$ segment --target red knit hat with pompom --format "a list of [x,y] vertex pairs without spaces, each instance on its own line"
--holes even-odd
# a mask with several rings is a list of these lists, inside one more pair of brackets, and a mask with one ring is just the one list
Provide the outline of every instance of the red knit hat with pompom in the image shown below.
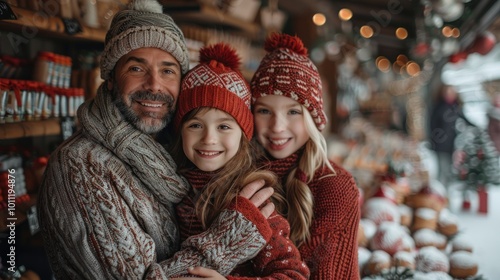
[[268,95],[281,95],[291,98],[306,107],[311,114],[318,129],[322,131],[325,127],[327,119],[323,109],[322,90],[322,86],[320,76],[316,67],[307,55],[307,50],[304,46],[302,41],[298,37],[285,34],[274,33],[265,41],[265,49],[268,53],[264,57],[261,62],[251,81],[252,103],[256,101],[257,98]]
[[251,139],[253,132],[253,116],[250,109],[250,101],[251,97],[249,85],[239,70],[240,60],[235,50],[226,44],[222,43],[217,44],[205,47],[200,50],[200,63],[188,72],[182,80],[176,114],[174,120],[174,125],[178,130],[181,124],[182,118],[193,109],[201,107],[209,107],[221,110],[231,115],[237,122],[248,139]]

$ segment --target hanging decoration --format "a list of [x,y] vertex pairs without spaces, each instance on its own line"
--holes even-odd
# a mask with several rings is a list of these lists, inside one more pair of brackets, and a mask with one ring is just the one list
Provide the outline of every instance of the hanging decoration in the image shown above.
[[261,8],[261,22],[263,27],[269,32],[281,32],[282,29],[287,17],[285,13],[278,9],[278,0],[268,0],[268,6]]
[[466,60],[468,56],[468,52],[464,51],[461,51],[454,54],[450,55],[449,60],[449,62],[454,63],[459,63]]
[[463,15],[464,9],[464,5],[463,1],[459,0],[433,0],[432,3],[432,8],[435,12],[437,14],[446,22],[451,22],[459,19]]
[[489,53],[494,47],[496,43],[496,38],[494,34],[488,31],[485,31],[477,36],[475,40],[473,42],[466,50],[469,54],[474,53],[478,53],[482,55],[485,55]]
[[427,42],[420,42],[416,44],[412,51],[413,55],[414,56],[418,58],[423,58],[427,57],[430,53],[431,52],[431,48]]
[[449,56],[449,62],[454,63],[459,63],[466,60],[469,54],[477,53],[481,55],[485,55],[489,53],[494,47],[496,43],[496,38],[494,34],[488,31],[485,31],[477,36],[473,42],[465,50],[459,51]]

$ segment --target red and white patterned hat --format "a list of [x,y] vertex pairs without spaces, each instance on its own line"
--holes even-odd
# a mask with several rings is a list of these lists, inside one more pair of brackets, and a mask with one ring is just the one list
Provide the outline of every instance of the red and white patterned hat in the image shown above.
[[200,50],[200,63],[188,72],[182,81],[174,122],[174,126],[179,129],[184,116],[192,110],[201,107],[209,107],[221,110],[231,115],[237,122],[248,139],[251,139],[253,135],[253,117],[250,107],[250,103],[251,95],[249,85],[239,70],[240,60],[235,50],[228,45],[223,43],[219,43],[214,45],[205,47]]
[[268,52],[264,57],[261,62],[251,81],[252,103],[256,101],[257,98],[268,95],[281,95],[291,98],[306,107],[311,114],[318,129],[321,131],[326,127],[327,118],[323,109],[322,90],[322,86],[319,73],[313,62],[307,57],[307,48],[305,48],[302,41],[298,37],[285,34],[274,33],[266,40],[264,49]]

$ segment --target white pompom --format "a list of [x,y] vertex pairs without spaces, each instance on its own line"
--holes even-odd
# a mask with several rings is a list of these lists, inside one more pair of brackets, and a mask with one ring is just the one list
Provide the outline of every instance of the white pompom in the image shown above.
[[128,4],[128,9],[140,11],[158,13],[163,13],[163,9],[161,4],[160,4],[155,0],[133,0]]

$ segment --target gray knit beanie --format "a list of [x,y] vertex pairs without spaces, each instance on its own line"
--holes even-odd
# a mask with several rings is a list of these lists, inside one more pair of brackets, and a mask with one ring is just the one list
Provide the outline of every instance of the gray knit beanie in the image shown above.
[[163,14],[162,6],[155,0],[132,0],[126,9],[119,12],[115,15],[111,23],[110,28],[106,34],[104,51],[102,53],[100,66],[101,70],[101,78],[108,81],[117,61],[124,55],[136,49],[143,48],[152,47],[161,49],[171,54],[179,62],[183,74],[187,72],[189,68],[188,52],[183,33],[170,16]]

